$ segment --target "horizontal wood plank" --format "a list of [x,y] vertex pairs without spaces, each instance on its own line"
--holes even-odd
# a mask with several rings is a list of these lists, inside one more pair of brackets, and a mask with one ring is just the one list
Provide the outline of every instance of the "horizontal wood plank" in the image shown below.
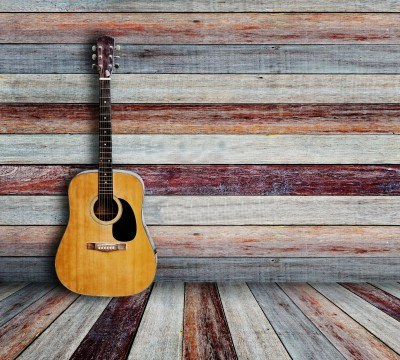
[[[363,75],[285,74],[273,75],[267,74],[126,74],[115,74],[113,78],[113,102],[120,103],[198,103],[204,104],[231,103],[387,103],[398,103],[398,96],[400,92],[400,75]],[[0,78],[0,103],[98,103],[98,90],[98,76],[86,74],[2,74]]]
[[[143,178],[147,195],[244,195],[248,196],[269,195],[400,195],[400,165],[385,166],[329,165],[201,165],[150,165],[140,166],[122,165],[113,168],[137,172]],[[72,177],[83,171],[96,168],[94,166],[62,165],[0,165],[0,195],[62,195],[67,193],[67,186]]]
[[[340,258],[336,257],[326,258],[213,258],[159,257],[156,281],[170,281],[231,282],[247,281],[252,282],[305,282],[309,281],[322,282],[399,281],[400,257],[372,258]],[[57,282],[54,267],[54,257],[0,257],[0,281],[14,281]]]
[[[344,103],[342,104],[184,104],[113,104],[113,134],[325,134],[360,133],[400,133],[400,104],[354,104]],[[97,133],[98,105],[88,104],[25,104],[0,104],[0,133],[6,134],[63,133]]]
[[[113,164],[120,164],[197,164],[395,164],[400,162],[400,136],[396,135],[238,135],[120,135],[113,135]],[[2,155],[1,164],[97,164],[98,137],[94,135],[74,135],[60,134],[46,135],[35,134],[31,135],[0,135],[0,151]]]
[[[156,245],[158,256],[165,257],[305,257],[400,257],[400,227],[390,226],[242,226],[229,227],[225,226],[150,226],[149,230]],[[65,228],[61,226],[0,226],[0,256],[54,256]]]
[[393,13],[387,14],[367,13],[363,14],[345,13],[305,13],[273,14],[253,13],[249,14],[237,13],[222,14],[210,13],[166,13],[162,14],[152,13],[115,13],[111,15],[102,13],[49,14],[45,13],[24,14],[2,13],[0,17],[0,28],[4,29],[0,37],[0,43],[87,43],[102,35],[106,28],[108,34],[117,38],[119,43],[148,44],[168,44],[172,43],[191,44],[197,43],[208,44],[226,43],[231,44],[251,43],[256,44],[352,44],[356,43],[395,44],[400,43],[400,31],[397,25],[400,19],[400,15]]
[[11,295],[18,291],[27,285],[28,284],[22,283],[18,283],[8,282],[6,283],[0,283],[0,301],[4,300],[5,299]]
[[355,320],[336,306],[335,302],[330,301],[309,285],[305,284],[282,284],[280,286],[305,315],[311,320],[336,348],[348,359],[370,359],[381,358],[394,360],[398,359],[398,355],[368,331]]
[[330,12],[400,12],[400,8],[399,3],[395,0],[382,0],[378,2],[373,0],[367,0],[351,2],[344,0],[338,0],[333,2],[328,0],[310,0],[293,2],[289,1],[269,0],[246,0],[245,2],[241,0],[220,1],[208,0],[184,0],[162,1],[153,1],[137,0],[132,2],[99,0],[95,1],[59,1],[52,3],[42,0],[36,0],[33,2],[29,2],[21,0],[3,0],[0,7],[0,10],[6,12],[98,12],[99,8],[103,12],[113,12],[117,11],[124,12],[287,12],[313,12],[317,11]]
[[[249,196],[146,196],[144,202],[144,216],[148,225],[392,225],[400,225],[400,198],[395,196]],[[66,224],[68,219],[67,198],[63,196],[11,196],[0,196],[0,225],[61,225]]]
[[[398,62],[399,45],[141,45],[123,44],[119,61],[118,74],[153,73],[193,73],[236,74],[240,73],[257,74],[261,73],[270,74],[301,74],[305,73],[322,74],[396,74],[400,72]],[[89,74],[94,73],[91,64],[90,52],[91,44],[44,44],[40,46],[35,46],[24,44],[2,44],[0,50],[8,55],[3,59],[2,73],[17,74],[45,73],[50,74]]]

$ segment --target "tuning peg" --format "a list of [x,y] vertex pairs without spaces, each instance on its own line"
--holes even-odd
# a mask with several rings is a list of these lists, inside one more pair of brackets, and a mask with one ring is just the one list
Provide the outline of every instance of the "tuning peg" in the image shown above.
[[97,47],[98,46],[94,45],[92,47],[92,51],[96,51]]
[[92,57],[93,60],[96,60],[97,56],[96,54],[93,54]]
[[117,69],[121,66],[117,63],[115,63],[114,67]]
[[120,51],[121,48],[120,45],[116,45],[115,49],[118,51]]
[[114,55],[114,58],[117,58],[115,59],[120,58],[120,56]]
[[97,64],[92,63],[94,64],[92,64],[92,69],[97,69]]

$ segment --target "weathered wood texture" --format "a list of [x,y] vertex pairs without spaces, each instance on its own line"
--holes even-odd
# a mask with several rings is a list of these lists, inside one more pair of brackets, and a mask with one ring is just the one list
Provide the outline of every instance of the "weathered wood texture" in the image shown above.
[[[312,134],[377,133],[400,134],[400,104],[353,104],[345,103],[343,104],[155,104],[114,104],[112,108],[113,133],[118,134],[280,134]],[[97,105],[83,104],[26,104],[0,104],[0,133],[6,134],[27,133],[97,133]]]
[[305,359],[319,359],[334,360],[345,359],[341,354],[326,338],[278,286],[277,284],[259,284],[251,283],[249,286],[259,305],[270,322],[292,359],[296,360]]
[[219,284],[218,287],[221,295],[221,299],[228,322],[230,325],[231,334],[239,359],[271,359],[275,360],[290,359],[290,358],[281,341],[268,320],[264,315],[246,284],[239,284],[233,285]]
[[389,283],[391,282],[384,282],[380,283],[373,283],[374,286],[400,299],[400,283],[395,282]]
[[[400,162],[400,136],[387,134],[383,135],[220,135],[129,135],[121,134],[113,136],[114,164],[121,164],[178,164],[395,164]],[[98,142],[95,135],[35,134],[33,135],[0,135],[0,143],[1,163],[6,164],[97,164],[97,152]]]
[[153,291],[145,311],[128,358],[130,360],[143,359],[147,358],[156,360],[173,359],[180,359],[182,355],[183,310],[184,306],[184,285],[181,281],[162,284],[158,283],[154,285]]
[[57,287],[20,313],[0,328],[0,337],[2,345],[0,348],[0,358],[5,359],[12,359],[16,357],[44,331],[78,296],[62,287]]
[[366,302],[354,293],[342,287],[338,284],[325,284],[319,283],[311,285],[315,288],[337,306],[345,312],[391,348],[398,353],[400,353],[400,322],[396,320],[367,302]]
[[398,359],[398,355],[379,340],[357,322],[318,292],[310,286],[305,284],[280,284],[281,287],[292,300],[300,309],[345,357],[351,359],[372,359],[376,358],[393,359]]
[[[144,202],[144,217],[148,225],[392,225],[400,225],[400,198],[395,196],[249,196],[146,196]],[[68,219],[67,198],[63,196],[11,196],[1,196],[0,209],[0,225],[65,225]]]
[[0,37],[0,43],[86,43],[102,35],[106,28],[108,34],[117,38],[120,43],[143,44],[156,44],[187,43],[216,44],[220,43],[237,44],[247,43],[260,44],[341,44],[369,43],[398,44],[400,40],[400,31],[398,25],[400,15],[395,13],[385,14],[368,13],[364,14],[340,13],[331,14],[325,13],[310,13],[266,14],[258,13],[246,14],[186,13],[166,13],[162,14],[152,13],[113,13],[112,18],[107,14],[102,13],[92,14],[87,13],[77,14],[48,14],[44,13],[24,14],[1,13],[0,18],[0,28],[4,30]]
[[[165,257],[332,257],[375,257],[400,256],[400,227],[390,226],[243,226],[229,227],[225,226],[150,226],[149,229],[157,249],[158,256]],[[0,226],[0,256],[54,256],[61,237],[64,231],[64,226]]]
[[235,348],[233,344],[228,325],[224,312],[216,284],[199,283],[201,284],[188,283],[185,287],[184,327],[183,342],[183,359],[191,359],[195,360],[202,359],[221,359],[232,360],[237,359]]
[[[203,165],[146,165],[142,166],[122,165],[114,168],[139,173],[145,184],[146,195],[244,195],[248,196],[269,195],[400,195],[400,165],[387,166],[329,165]],[[66,195],[69,181],[80,172],[94,168],[94,166],[64,165],[0,165],[0,195]]]
[[122,1],[96,0],[98,1],[59,1],[52,3],[42,0],[34,0],[29,2],[22,0],[3,0],[0,7],[0,11],[9,12],[97,12],[100,10],[103,12],[113,12],[117,11],[126,12],[312,12],[316,11],[333,12],[400,12],[400,4],[395,0],[384,0],[377,2],[373,0],[366,0],[349,2],[346,0],[338,0],[333,2],[329,0],[307,0],[294,2],[274,0],[270,1],[262,0],[235,0],[225,1],[203,0],[183,0],[151,1],[140,0],[128,2]]
[[115,298],[111,301],[86,335],[73,354],[70,358],[72,360],[87,359],[98,360],[102,359],[107,360],[113,360],[126,359],[137,331],[151,291],[148,289],[135,296]]
[[22,354],[18,359],[25,360],[38,359],[42,360],[54,358],[55,359],[69,359],[77,347],[110,301],[110,298],[105,298],[81,296],[54,321]]
[[0,283],[0,301],[4,300],[5,299],[11,295],[18,291],[27,285],[28,284],[22,283],[17,283],[9,282],[7,283]]
[[[343,75],[307,74],[170,74],[117,74],[113,76],[113,101],[117,103],[192,103],[203,104],[234,103],[238,104],[251,103],[292,103],[296,104],[307,103],[398,103],[398,98],[400,91],[400,75],[371,75],[349,74]],[[6,74],[0,76],[0,103],[19,103],[23,102],[40,103],[97,103],[97,75],[81,74]]]
[[[276,281],[295,282],[313,281],[332,282],[389,281],[398,281],[400,269],[399,257],[374,258],[370,257],[361,259],[357,257],[345,258],[331,257],[317,258],[313,257],[307,258],[215,258],[183,257],[160,257],[159,260],[156,281],[190,281],[213,282],[217,281],[230,282],[244,281],[257,282],[272,282]],[[0,257],[0,281],[17,281],[52,282],[56,281],[53,257]]]
[[[119,61],[120,67],[117,72],[121,74],[140,73],[222,73],[256,73],[273,73],[277,74],[284,73],[358,74],[395,74],[400,72],[397,55],[400,49],[400,45],[224,45],[139,45],[123,44]],[[44,44],[38,47],[27,45],[6,44],[2,46],[2,50],[7,54],[2,63],[2,72],[18,74],[44,73],[49,74],[94,73],[91,67],[92,60],[89,55],[91,44]]]
[[371,304],[400,322],[400,299],[392,295],[369,284],[342,283],[341,285],[343,286]]

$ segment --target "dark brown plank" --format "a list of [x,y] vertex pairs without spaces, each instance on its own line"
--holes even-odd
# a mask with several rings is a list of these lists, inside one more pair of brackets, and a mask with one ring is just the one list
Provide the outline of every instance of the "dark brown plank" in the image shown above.
[[196,360],[199,359],[237,359],[236,353],[230,333],[227,321],[225,317],[224,312],[216,284],[198,283],[187,283],[185,287],[184,331],[183,338],[183,358]]
[[231,44],[251,43],[258,44],[332,44],[377,43],[396,44],[400,43],[399,14],[355,13],[277,13],[273,14],[253,13],[248,14],[240,13],[219,14],[215,13],[115,13],[111,14],[97,13],[75,13],[69,14],[57,13],[53,14],[45,13],[2,13],[0,17],[0,28],[3,29],[0,41],[1,43],[87,43],[102,35],[106,28],[108,34],[117,38],[120,43],[147,44],[193,44],[197,43],[208,44],[226,43]]
[[0,359],[13,359],[19,355],[29,344],[33,342],[38,335],[42,332],[78,297],[79,296],[60,286],[47,293],[47,294],[17,315],[2,327],[0,329]]
[[[323,195],[400,195],[400,165],[298,165],[145,165],[139,166],[123,165],[114,168],[136,171],[144,180],[147,195],[296,195],[304,196]],[[94,166],[54,165],[0,165],[0,195],[63,195],[67,193],[67,186],[72,177],[82,171],[95,168]]]
[[[400,105],[394,104],[217,104],[213,105],[145,104],[114,104],[113,109],[113,132],[129,134],[319,134],[330,133],[334,134],[345,133],[400,133]],[[97,133],[97,105],[81,104],[0,104],[0,133]]]
[[400,322],[400,299],[392,295],[369,284],[347,283],[341,283],[341,285],[384,312],[392,317]]
[[98,360],[102,359],[107,360],[117,360],[126,358],[129,354],[130,348],[135,336],[152,289],[148,289],[134,296],[115,298],[112,300],[88,333],[83,340],[70,359],[77,360],[81,359],[94,360]]

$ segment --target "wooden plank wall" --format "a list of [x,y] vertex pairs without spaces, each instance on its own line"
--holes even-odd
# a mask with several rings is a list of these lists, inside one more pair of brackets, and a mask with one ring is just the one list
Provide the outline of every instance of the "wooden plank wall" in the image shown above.
[[400,4],[393,0],[336,0],[268,1],[264,0],[228,1],[196,0],[111,2],[103,1],[52,2],[36,0],[3,0],[0,5],[0,48],[2,54],[0,84],[0,281],[54,281],[53,258],[67,219],[67,183],[76,173],[96,166],[96,126],[97,76],[91,69],[91,47],[98,35],[111,34],[122,45],[121,66],[113,77],[115,163],[117,167],[136,171],[143,176],[146,187],[145,216],[159,251],[158,280],[209,281],[376,281],[400,279],[400,69]]

